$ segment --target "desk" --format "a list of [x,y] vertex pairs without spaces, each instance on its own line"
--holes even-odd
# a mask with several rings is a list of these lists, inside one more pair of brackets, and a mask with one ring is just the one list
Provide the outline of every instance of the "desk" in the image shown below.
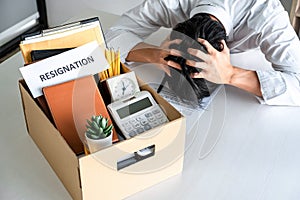
[[[250,94],[233,87],[226,86],[221,89],[208,108],[201,117],[191,133],[187,134],[184,168],[182,174],[127,199],[185,199],[228,200],[262,199],[267,200],[300,199],[300,170],[300,156],[298,152],[300,148],[300,128],[299,123],[300,107],[278,107],[259,104],[256,98]],[[236,55],[232,55],[232,62],[241,66],[247,65],[248,61],[256,57],[262,66],[263,62],[268,67],[260,53],[256,51]],[[256,67],[260,67],[258,63],[252,62]],[[138,75],[148,74],[142,72]]]
[[[274,107],[259,104],[255,97],[241,90],[231,87],[223,87],[214,99],[207,111],[201,116],[193,130],[187,137],[184,166],[182,174],[167,180],[146,190],[129,197],[130,200],[151,199],[176,199],[230,200],[300,200],[300,194],[300,107]],[[23,65],[21,54],[18,53],[0,65],[1,116],[0,125],[1,129],[0,152],[0,199],[23,200],[66,200],[71,198],[27,133],[17,84],[17,80],[21,77],[18,68]],[[247,60],[253,62],[253,57],[248,54],[236,55],[234,62],[248,64]],[[207,150],[218,140],[211,152]],[[250,52],[254,57],[256,52]]]

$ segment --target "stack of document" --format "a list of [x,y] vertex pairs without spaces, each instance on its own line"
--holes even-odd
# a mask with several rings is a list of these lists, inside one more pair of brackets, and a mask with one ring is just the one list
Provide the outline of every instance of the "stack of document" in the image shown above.
[[[204,112],[208,107],[218,92],[220,90],[221,86],[217,86],[211,93],[210,97],[206,97],[197,105],[191,105],[186,102],[183,101],[178,97],[176,95],[173,91],[166,87],[163,87],[159,94],[165,99],[174,107],[184,116],[186,117],[186,126],[187,134],[189,134],[190,133],[192,128],[194,127],[198,120]],[[160,85],[155,83],[149,83],[149,84],[156,92]]]

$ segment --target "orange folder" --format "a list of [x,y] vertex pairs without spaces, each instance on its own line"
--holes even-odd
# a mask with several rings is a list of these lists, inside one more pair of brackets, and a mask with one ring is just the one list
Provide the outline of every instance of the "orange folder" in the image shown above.
[[[86,76],[86,77],[70,81],[56,85],[43,88],[43,91],[55,124],[57,128],[65,139],[66,141],[76,154],[83,153],[84,149],[82,141],[85,141],[84,135],[86,130],[85,126],[87,122],[86,120],[91,118],[92,115],[101,115],[105,117],[109,118],[109,122],[112,123],[108,112],[106,106],[98,89],[95,81],[93,76]],[[118,141],[117,133],[115,129],[113,131],[113,141]]]

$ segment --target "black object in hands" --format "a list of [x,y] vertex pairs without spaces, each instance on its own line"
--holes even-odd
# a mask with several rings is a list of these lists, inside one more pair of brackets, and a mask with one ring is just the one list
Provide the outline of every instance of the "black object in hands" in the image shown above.
[[170,68],[170,72],[171,76],[167,79],[168,84],[171,90],[175,92],[176,95],[180,98],[185,101],[189,101],[191,103],[195,103],[197,106],[200,99],[201,101],[204,97],[208,97],[210,94],[208,88],[204,79],[194,79],[190,77],[191,73],[196,73],[200,71],[199,69],[186,65],[186,59],[179,57],[171,55],[170,55],[165,58],[166,62],[170,60],[177,63],[181,66],[181,70],[176,69],[174,68]]
[[170,67],[171,75],[167,80],[169,86],[176,94],[179,98],[186,100],[191,101],[191,103],[195,103],[199,104],[202,99],[210,95],[208,87],[204,79],[194,79],[190,77],[191,73],[196,73],[202,70],[186,65],[186,60],[193,60],[197,62],[202,62],[199,58],[189,54],[187,50],[188,48],[192,48],[200,50],[207,54],[207,48],[201,44],[197,41],[199,37],[206,40],[217,50],[222,51],[224,47],[221,41],[224,40],[226,41],[226,33],[224,27],[217,21],[212,19],[208,14],[201,13],[197,14],[190,19],[176,25],[173,29],[170,36],[170,40],[180,39],[182,42],[179,44],[174,44],[170,45],[169,49],[175,49],[181,52],[182,56],[180,57],[169,55],[164,59],[168,61],[170,60],[177,63],[182,67],[181,71]]

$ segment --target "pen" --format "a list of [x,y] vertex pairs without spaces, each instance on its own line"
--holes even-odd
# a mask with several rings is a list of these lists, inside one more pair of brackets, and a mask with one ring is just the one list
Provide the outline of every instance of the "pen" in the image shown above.
[[165,75],[160,85],[157,90],[157,93],[160,93],[164,86],[164,85],[166,82],[168,78],[168,76],[165,72]]

